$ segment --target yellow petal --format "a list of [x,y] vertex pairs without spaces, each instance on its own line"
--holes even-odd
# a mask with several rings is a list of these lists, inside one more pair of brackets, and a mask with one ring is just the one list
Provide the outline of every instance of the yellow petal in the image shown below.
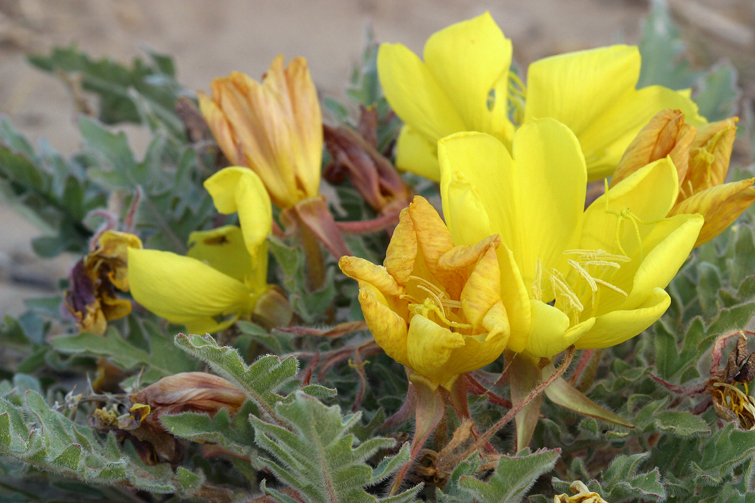
[[640,72],[640,55],[637,47],[621,45],[576,52],[545,58],[530,64],[527,75],[527,96],[525,112],[525,122],[538,118],[551,117],[565,124],[579,137],[599,118],[618,101],[635,88]]
[[252,310],[254,301],[253,292],[242,283],[193,258],[181,256],[173,253],[154,250],[140,250],[129,248],[128,258],[130,285],[131,293],[136,301],[152,312],[174,323],[190,326],[217,327],[216,318],[228,317],[233,318]]
[[239,167],[230,167],[222,170],[207,179],[203,184],[213,198],[213,202],[220,213],[227,214],[238,212],[239,220],[247,249],[253,261],[266,260],[267,248],[263,246],[272,229],[272,211],[270,199],[262,181],[255,173],[248,169]]
[[643,244],[644,258],[634,276],[631,291],[622,305],[622,309],[633,309],[637,306],[645,303],[645,299],[657,288],[665,288],[687,259],[696,241],[704,221],[700,215],[678,215],[652,225],[652,230],[643,236]]
[[462,310],[468,323],[470,323],[476,332],[480,331],[484,318],[493,305],[501,300],[501,289],[500,272],[496,255],[495,246],[489,246],[475,266],[460,295]]
[[446,94],[425,64],[405,46],[400,44],[381,44],[378,53],[377,64],[380,81],[387,100],[391,107],[401,119],[431,142],[448,135],[466,129],[464,123]]
[[595,322],[595,318],[591,318],[570,328],[570,320],[563,312],[554,307],[537,300],[531,300],[532,318],[531,334],[527,343],[526,351],[538,357],[552,358],[580,339],[584,333],[591,329]]
[[[440,326],[421,315],[415,315],[411,320],[407,337],[407,354],[410,367],[423,376],[432,377],[449,359],[453,349],[464,346],[464,340],[461,334],[452,332],[448,329]],[[441,384],[443,382],[435,381]]]
[[292,140],[296,161],[296,176],[300,186],[308,198],[318,195],[321,171],[323,140],[322,119],[317,90],[312,81],[306,59],[302,57],[298,57],[291,60],[286,71],[286,77],[293,115],[292,120],[292,126],[295,130]]
[[463,172],[458,170],[442,178],[441,191],[444,216],[454,243],[461,246],[475,246],[484,239],[492,234],[488,213],[475,186],[469,181]]
[[231,126],[225,115],[216,103],[207,95],[200,91],[198,94],[198,99],[201,112],[221,150],[227,159],[233,164],[241,164],[245,161],[240,154],[240,149],[236,142]]
[[360,282],[359,300],[365,320],[378,345],[385,350],[386,354],[402,365],[409,365],[407,354],[407,324],[405,320],[389,308],[386,299],[378,289],[366,282]]
[[610,347],[621,343],[637,335],[646,329],[662,316],[670,304],[670,296],[661,288],[655,288],[645,302],[633,310],[621,310],[613,311],[601,316],[597,317],[594,326],[575,343],[577,349],[593,349]]
[[420,196],[416,196],[409,207],[409,211],[417,237],[418,245],[428,269],[433,276],[439,280],[442,285],[458,287],[457,291],[449,293],[453,296],[458,295],[463,282],[462,277],[455,271],[445,270],[438,265],[440,257],[454,247],[454,245],[450,232],[435,209],[427,200]]
[[343,273],[349,277],[358,281],[369,283],[385,294],[394,296],[398,296],[404,294],[404,288],[397,283],[394,277],[390,275],[386,268],[372,263],[358,257],[344,256],[339,259],[339,266]]
[[[579,249],[603,250],[613,253],[620,253],[617,242],[616,226],[621,225],[620,241],[628,255],[639,249],[634,226],[630,218],[619,218],[618,214],[627,209],[641,221],[650,223],[664,218],[674,204],[678,190],[677,172],[672,162],[667,159],[662,159],[646,166],[630,175],[593,202],[585,212],[582,237]],[[641,230],[649,227],[640,225]]]
[[690,166],[688,179],[682,189],[687,197],[691,196],[690,192],[695,193],[723,183],[727,175],[734,142],[736,135],[738,117],[725,120],[706,125],[699,130],[690,152]]
[[532,319],[531,306],[527,290],[522,279],[512,253],[503,242],[497,249],[497,255],[501,277],[502,290],[501,295],[508,316],[511,332],[507,345],[509,349],[518,353],[524,351],[530,336]]
[[538,260],[544,270],[565,269],[567,259],[563,251],[576,248],[580,239],[584,209],[587,177],[584,160],[578,141],[572,132],[562,124],[552,119],[534,120],[522,126],[514,136],[513,151],[516,177],[514,181],[517,185],[520,198],[518,215],[509,215],[518,219],[518,230],[521,234],[521,256],[518,260],[525,284],[530,290],[534,281]]
[[392,277],[401,285],[406,285],[412,272],[417,255],[418,248],[417,237],[412,219],[409,214],[409,210],[406,208],[401,211],[398,224],[394,230],[386,252],[386,257],[384,263],[385,268]]
[[253,272],[251,259],[245,245],[241,229],[235,226],[224,226],[208,231],[197,231],[190,234],[188,242],[189,248],[187,256],[198,260],[226,275],[242,282]]
[[584,152],[590,181],[611,175],[630,142],[653,115],[666,108],[681,109],[687,116],[688,122],[694,124],[705,121],[697,113],[697,106],[683,93],[656,86],[635,90],[640,70],[640,54],[636,47],[618,45],[609,47],[571,53],[543,59],[530,65],[528,72],[525,122],[542,117],[552,117],[568,126],[577,136]]
[[431,180],[438,182],[440,178],[439,168],[438,164],[436,140],[430,140],[425,136],[418,132],[406,123],[402,128],[397,139],[396,150],[396,167],[400,170],[408,171]]
[[670,215],[689,213],[699,213],[703,215],[705,222],[695,244],[696,247],[714,238],[728,227],[748,208],[755,202],[755,189],[752,185],[755,179],[748,179],[713,187],[698,193],[676,205],[671,211]]
[[685,115],[685,121],[692,126],[704,123],[705,119],[697,114],[697,105],[682,93],[660,86],[650,86],[637,91],[620,101],[588,130],[579,136],[588,165],[588,177],[591,181],[611,176],[627,147],[645,124],[658,112],[666,108],[680,109]]
[[423,55],[427,66],[463,120],[466,130],[484,132],[498,136],[502,139],[513,137],[513,126],[507,116],[507,97],[508,75],[512,53],[512,42],[505,37],[488,12],[478,17],[452,25],[434,34],[427,40]]

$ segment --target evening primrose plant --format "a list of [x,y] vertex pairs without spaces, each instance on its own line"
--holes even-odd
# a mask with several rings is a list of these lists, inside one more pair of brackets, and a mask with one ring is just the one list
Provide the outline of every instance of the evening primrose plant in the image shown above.
[[[46,229],[32,244],[40,255],[74,254],[73,267],[50,297],[27,300],[28,311],[0,322],[0,460],[4,469],[0,501],[227,502],[585,502],[672,501],[749,503],[755,454],[755,334],[749,328],[755,315],[755,156],[741,140],[755,131],[752,112],[738,100],[737,72],[726,62],[709,69],[694,67],[663,2],[653,2],[638,48],[622,45],[554,56],[532,63],[521,81],[512,71],[512,47],[488,14],[450,26],[429,38],[422,60],[400,45],[378,44],[372,32],[343,100],[317,91],[305,58],[277,56],[260,80],[228,69],[202,94],[179,84],[171,57],[151,52],[131,66],[91,58],[71,46],[31,59],[36,66],[62,78],[88,115],[78,119],[83,149],[67,158],[44,143],[35,148],[5,119],[0,125],[0,196]],[[151,140],[142,158],[132,152],[126,135],[110,128],[125,123],[141,125]]]

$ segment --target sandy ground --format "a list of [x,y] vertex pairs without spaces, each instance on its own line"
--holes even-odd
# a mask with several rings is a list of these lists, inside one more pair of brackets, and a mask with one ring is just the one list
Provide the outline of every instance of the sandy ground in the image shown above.
[[[649,6],[645,0],[503,0],[495,1],[435,0],[259,0],[0,0],[0,111],[35,142],[43,138],[59,150],[69,154],[78,149],[81,140],[74,125],[75,113],[69,94],[57,79],[34,69],[24,61],[26,53],[45,52],[56,45],[75,44],[96,57],[106,56],[125,62],[138,55],[144,44],[175,56],[180,78],[190,89],[208,89],[210,79],[236,70],[260,77],[276,54],[283,53],[287,58],[299,55],[307,57],[315,82],[323,93],[341,96],[351,68],[360,55],[366,27],[371,25],[379,41],[401,42],[420,53],[426,37],[445,26],[489,10],[507,36],[514,40],[514,57],[521,65],[555,53],[621,42],[637,42],[641,20]],[[742,83],[748,96],[755,96],[755,0],[672,0],[674,11],[689,38],[695,41],[696,55],[703,65],[727,56],[740,67]],[[32,254],[28,241],[40,232],[5,204],[0,202],[0,315],[23,312],[23,298],[53,292],[57,279],[65,276],[73,257],[42,261]],[[143,148],[145,133],[135,128],[126,128],[137,151]]]

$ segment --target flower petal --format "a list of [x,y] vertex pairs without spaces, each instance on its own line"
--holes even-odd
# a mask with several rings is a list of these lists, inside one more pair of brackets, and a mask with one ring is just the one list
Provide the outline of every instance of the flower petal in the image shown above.
[[575,343],[577,349],[593,349],[610,347],[621,343],[637,335],[646,329],[662,316],[670,304],[670,296],[661,288],[655,288],[649,298],[642,304],[636,308],[629,310],[616,310],[596,318],[594,326]]
[[419,57],[402,44],[381,44],[378,52],[377,63],[379,78],[388,103],[398,116],[431,142],[448,135],[466,129],[463,121],[455,109],[452,103],[431,72]]
[[755,189],[752,185],[755,179],[747,179],[713,187],[698,193],[676,205],[671,211],[670,215],[689,213],[699,213],[703,215],[705,222],[695,244],[696,247],[716,237],[728,227],[748,208],[755,202]]
[[591,329],[595,322],[595,318],[591,318],[570,328],[569,327],[570,321],[567,315],[560,310],[550,305],[537,300],[531,300],[532,318],[531,334],[526,347],[527,352],[539,357],[552,358],[569,347],[582,337],[584,333]]
[[[455,245],[475,245],[496,232],[507,231],[509,241],[516,237],[510,228],[503,206],[508,205],[509,211],[515,214],[513,195],[506,191],[517,189],[513,184],[507,185],[501,182],[513,170],[511,157],[505,147],[493,137],[479,133],[460,133],[439,141],[439,157],[441,169],[441,191],[444,215]],[[509,317],[512,332],[507,346],[517,353],[523,351],[530,332],[530,306],[528,292],[523,281],[514,255],[506,243],[502,242],[497,251],[502,286],[501,297]],[[493,219],[488,212],[495,214],[499,227],[493,231]],[[472,184],[472,176],[476,179],[482,185]],[[490,205],[485,204],[485,196],[490,201]],[[488,150],[490,155],[483,155]]]
[[[199,327],[216,330],[221,326],[214,318],[225,316],[238,317],[240,313],[251,311],[254,301],[251,290],[242,283],[193,258],[181,256],[170,252],[129,248],[128,258],[130,289],[135,300],[149,310],[173,323],[183,324],[193,328]],[[228,326],[233,320],[224,320],[223,325]]]
[[489,246],[472,271],[461,293],[460,299],[462,310],[468,323],[470,323],[475,331],[480,331],[483,320],[492,306],[501,301],[501,288],[500,273],[496,253],[495,246]]
[[435,374],[450,358],[453,350],[465,345],[462,335],[440,326],[421,315],[416,315],[411,318],[407,339],[407,355],[410,367],[420,374],[430,378],[441,385],[448,377],[438,380],[434,379]]
[[386,354],[402,365],[409,365],[407,354],[407,328],[406,321],[400,316],[389,308],[384,295],[374,286],[366,282],[360,281],[359,300],[365,320],[378,345],[385,350]]
[[684,93],[657,86],[648,87],[639,91],[635,89],[639,76],[641,63],[639,51],[635,46],[617,45],[609,47],[570,53],[543,59],[530,65],[528,72],[525,123],[540,117],[551,117],[567,125],[577,136],[585,155],[590,181],[610,176],[630,142],[653,115],[666,108],[681,109],[687,116],[687,121],[692,124],[704,123],[704,119],[697,114],[697,107]]
[[543,268],[548,271],[554,269],[565,270],[567,258],[563,252],[577,247],[581,235],[587,179],[585,164],[579,144],[573,133],[564,125],[552,119],[533,120],[522,126],[514,136],[513,151],[519,200],[519,214],[510,216],[518,218],[521,245],[518,260],[525,284],[530,290],[535,279],[538,260]]
[[245,245],[241,229],[236,226],[224,226],[208,231],[195,231],[190,234],[188,242],[189,248],[187,256],[198,260],[218,271],[243,283],[247,277],[253,273],[252,261]]
[[437,154],[437,141],[429,139],[415,130],[410,125],[406,124],[402,127],[397,140],[396,149],[396,167],[400,170],[408,171],[436,182],[440,180],[440,175]]
[[231,167],[223,169],[206,180],[203,184],[212,197],[215,205],[220,213],[227,214],[238,212],[239,220],[247,249],[253,261],[267,260],[267,249],[263,245],[272,229],[272,211],[270,199],[267,191],[261,179],[252,171],[246,168],[238,167]]
[[484,132],[509,139],[513,136],[513,126],[507,116],[507,97],[508,75],[512,54],[511,40],[505,38],[502,32],[488,12],[480,16],[455,24],[435,33],[427,40],[423,55],[427,66],[465,123],[465,130]]
[[[648,223],[664,219],[675,202],[678,191],[677,171],[672,162],[665,158],[647,165],[633,173],[592,203],[585,212],[582,237],[579,248],[590,250],[605,250],[611,253],[620,253],[616,240],[620,235],[622,246],[632,245],[624,251],[632,258],[632,250],[639,251],[634,227],[630,219],[622,217],[621,224],[618,214],[627,209],[640,220]],[[616,225],[622,225],[621,233],[617,233]],[[653,226],[639,226],[644,228]]]
[[418,250],[417,237],[412,220],[407,209],[403,209],[400,214],[398,224],[393,231],[393,235],[388,245],[384,262],[385,268],[392,277],[401,285],[406,285],[412,273]]
[[396,296],[402,295],[404,290],[389,273],[386,268],[372,263],[367,260],[358,257],[348,256],[344,256],[339,259],[339,266],[343,273],[349,277],[361,282],[367,282],[385,294]]

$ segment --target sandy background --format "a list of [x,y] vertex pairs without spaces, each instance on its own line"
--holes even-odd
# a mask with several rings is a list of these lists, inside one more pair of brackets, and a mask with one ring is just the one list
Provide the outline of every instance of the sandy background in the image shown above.
[[[489,10],[508,37],[513,39],[515,60],[523,65],[547,55],[620,42],[635,43],[640,35],[640,22],[649,7],[645,0],[505,0],[495,1],[434,0],[259,0],[0,0],[0,112],[9,115],[15,126],[35,141],[43,138],[63,153],[71,153],[79,148],[80,138],[74,125],[75,113],[69,94],[57,79],[34,69],[24,61],[27,53],[48,52],[53,46],[74,43],[96,57],[107,56],[124,63],[139,54],[144,44],[175,56],[180,79],[188,88],[208,90],[210,79],[238,70],[259,78],[276,54],[307,57],[315,82],[324,94],[341,96],[352,65],[359,60],[366,26],[371,24],[379,41],[402,42],[418,53],[429,35],[447,25]],[[700,64],[706,65],[726,56],[738,66],[746,97],[755,97],[755,0],[671,0],[672,9]],[[0,201],[0,315],[23,313],[23,298],[54,292],[57,278],[65,277],[74,257],[40,260],[33,255],[28,241],[40,232]],[[143,149],[145,133],[136,128],[126,128],[137,151]]]

